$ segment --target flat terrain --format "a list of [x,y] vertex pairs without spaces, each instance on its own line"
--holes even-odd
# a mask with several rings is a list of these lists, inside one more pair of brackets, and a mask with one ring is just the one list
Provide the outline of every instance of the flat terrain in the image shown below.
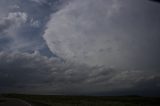
[[[4,94],[3,97],[7,98],[14,98],[16,100],[27,103],[28,105],[30,104],[32,106],[160,106],[160,98],[158,97],[147,97],[129,96],[116,96],[112,97],[98,96],[62,96],[44,95],[32,95],[8,94]],[[4,102],[4,100],[2,99],[0,99],[0,104]],[[24,106],[26,105],[22,105],[20,106]],[[0,105],[0,106],[4,106],[2,105]],[[14,99],[10,99],[12,100]]]
[[0,106],[31,106],[31,104],[25,101],[20,99],[17,99],[13,98],[15,99],[11,98],[0,98]]

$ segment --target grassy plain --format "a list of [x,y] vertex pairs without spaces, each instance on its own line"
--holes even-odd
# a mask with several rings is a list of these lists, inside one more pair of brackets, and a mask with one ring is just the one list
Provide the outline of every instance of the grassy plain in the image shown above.
[[33,95],[15,94],[4,94],[1,96],[9,98],[16,98],[24,100],[32,104],[34,105],[32,106],[160,106],[160,98],[158,97],[148,97],[130,96],[96,96],[66,96],[58,95],[60,96],[52,95]]

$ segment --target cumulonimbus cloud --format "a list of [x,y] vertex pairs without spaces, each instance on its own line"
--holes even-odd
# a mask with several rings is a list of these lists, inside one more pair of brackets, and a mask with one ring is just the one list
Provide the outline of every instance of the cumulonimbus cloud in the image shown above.
[[[55,13],[51,16],[51,20],[48,23],[47,28],[43,37],[46,41],[48,45],[48,46],[52,52],[62,57],[62,58],[80,62],[85,62],[90,64],[99,65],[97,64],[104,65],[100,63],[104,63],[107,59],[107,58],[103,59],[105,57],[109,57],[104,54],[108,49],[112,49],[111,46],[116,46],[116,42],[113,41],[113,43],[109,45],[107,41],[111,40],[109,34],[108,36],[104,28],[107,27],[111,18],[114,14],[119,11],[119,5],[117,0],[111,0],[113,1],[105,0],[99,0],[98,2],[95,0],[84,0],[80,1],[76,0],[75,1],[71,1],[63,8],[56,13]],[[105,55],[103,58],[99,55]],[[117,47],[114,48],[117,49]]]
[[[125,92],[128,94],[135,92],[134,94],[145,92],[149,95],[149,91],[158,95],[160,87],[159,83],[160,79],[159,72],[159,38],[159,30],[155,27],[160,25],[158,22],[160,18],[156,15],[158,10],[156,6],[153,6],[153,9],[146,7],[150,4],[143,4],[143,1],[123,0],[67,0],[68,2],[57,9],[52,14],[44,32],[43,38],[53,54],[55,54],[62,58],[62,60],[58,58],[54,57],[49,58],[40,54],[39,52],[31,53],[17,52],[19,49],[27,47],[27,52],[31,50],[37,50],[31,42],[32,34],[37,39],[33,32],[39,30],[30,30],[34,27],[28,29],[28,25],[19,29],[24,33],[14,35],[19,37],[15,37],[11,44],[11,52],[5,52],[7,51],[0,52],[0,92],[18,92],[58,94],[92,94],[96,93],[98,94],[102,93]],[[19,27],[27,21],[27,15],[31,20],[33,16],[41,21],[45,20],[41,27],[45,24],[46,20],[51,11],[49,5],[35,5],[32,1],[33,4],[22,5],[18,10],[23,12],[10,12],[1,20],[0,27],[1,32],[14,34],[14,26]],[[39,45],[43,43],[41,41],[37,41]],[[31,12],[35,9],[37,14]],[[26,42],[25,36],[29,39]],[[38,2],[43,0],[33,0]],[[152,26],[148,26],[151,22]],[[28,34],[24,31],[30,32]],[[25,5],[24,9],[21,8]],[[153,13],[150,15],[147,13]],[[32,42],[36,44],[36,41]],[[63,59],[68,61],[62,61]],[[157,17],[150,17],[155,16]],[[40,32],[42,31],[43,27]]]
[[[153,14],[148,15],[148,11],[156,10],[150,5],[150,2],[125,0],[80,0],[82,1],[76,0],[72,0],[57,12],[52,14],[46,28],[45,32],[43,36],[48,46],[53,53],[67,60],[80,63],[84,63],[92,66],[97,65],[104,65],[108,67],[129,68],[143,69],[144,68],[155,68],[155,66],[158,62],[154,63],[154,61],[160,61],[157,59],[158,55],[154,53],[160,53],[160,51],[157,47],[158,41],[153,39],[159,39],[159,32],[156,26],[158,22],[153,18]],[[155,23],[152,26],[148,26],[149,23]],[[147,16],[149,18],[143,18]],[[158,13],[158,11],[155,12]]]

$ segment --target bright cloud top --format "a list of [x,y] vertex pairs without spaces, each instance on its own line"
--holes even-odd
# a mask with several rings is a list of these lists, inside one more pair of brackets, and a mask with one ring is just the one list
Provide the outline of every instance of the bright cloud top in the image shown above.
[[105,52],[112,48],[110,46],[114,46],[115,51],[117,51],[117,44],[114,40],[111,45],[110,40],[112,40],[111,36],[113,35],[106,34],[106,28],[108,27],[112,17],[114,15],[119,11],[119,5],[117,0],[109,1],[105,0],[101,0],[97,2],[97,0],[84,0],[80,1],[76,0],[77,1],[72,1],[65,7],[52,15],[52,19],[48,22],[48,28],[45,32],[44,37],[51,51],[64,58],[67,59],[74,61],[85,62],[96,65],[97,64],[101,64],[105,62],[106,60],[110,56],[107,56],[107,58],[103,58],[107,55],[109,55],[110,54]]
[[[149,62],[151,57],[150,50],[154,47],[155,49],[155,41],[154,39],[158,37],[158,30],[155,30],[150,26],[146,26],[146,24],[151,22],[156,23],[151,15],[150,16],[145,12],[152,11],[152,8],[147,8],[145,7],[151,5],[147,2],[136,2],[124,0],[125,1],[115,0],[80,0],[82,1],[77,0],[73,0],[68,3],[65,7],[61,9],[57,12],[52,14],[51,18],[47,25],[47,30],[46,28],[45,33],[43,36],[48,46],[52,52],[63,58],[74,62],[83,63],[93,66],[96,65],[104,65],[108,67],[125,68],[133,68],[137,67],[139,68],[143,67],[138,64],[142,63],[146,66],[151,63]],[[150,40],[151,32],[156,34],[152,35],[153,39]],[[154,49],[154,52],[160,50]],[[133,8],[136,4],[137,8]],[[149,17],[144,19],[144,16]],[[154,55],[152,58],[155,59]],[[153,27],[157,26],[152,26]]]

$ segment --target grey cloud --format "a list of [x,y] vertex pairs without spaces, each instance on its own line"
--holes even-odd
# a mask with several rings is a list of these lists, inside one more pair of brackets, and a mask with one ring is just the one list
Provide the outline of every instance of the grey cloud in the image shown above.
[[[38,5],[40,4],[35,3],[30,0],[24,0],[26,1],[18,0],[1,0],[0,3],[0,20],[1,18],[0,27],[0,50],[7,51],[19,51],[32,52],[35,50],[39,50],[41,51],[45,50],[48,54],[50,52],[47,47],[46,47],[42,37],[40,36],[43,34],[43,30],[50,14],[52,10],[51,7],[55,8],[59,6],[53,6],[53,5],[56,0],[46,0],[46,4]],[[5,41],[10,41],[8,42],[3,42]],[[51,3],[50,5],[47,3]]]
[[[0,92],[18,92],[58,94],[118,94],[118,92],[126,92],[122,94],[128,94],[132,93],[137,94],[144,94],[148,95],[154,93],[158,95],[160,87],[160,76],[159,71],[160,67],[159,52],[160,54],[159,45],[159,22],[160,16],[158,15],[159,11],[159,6],[146,0],[138,1],[140,0],[59,0],[0,0],[0,31],[1,35],[9,35],[9,37],[0,37],[0,49],[4,48],[0,54]],[[55,53],[63,59],[52,57]],[[47,47],[47,45],[52,52],[51,54]],[[41,53],[48,54],[44,57]],[[41,51],[32,53],[34,50]],[[84,63],[90,64],[93,66],[89,66]],[[16,36],[10,36],[14,34]],[[48,57],[50,54],[51,58]]]
[[[48,21],[50,14],[57,11],[62,2],[59,2],[62,0],[36,0],[36,2],[33,0],[24,0],[26,1],[18,0],[0,0],[0,20],[1,18],[0,25],[0,50],[3,51],[18,51],[33,52],[34,50],[38,50],[42,52],[45,55],[50,56],[54,54],[50,52],[50,51],[46,45],[42,36],[43,35],[46,23]],[[42,3],[37,3],[37,2],[41,2]]]
[[150,71],[146,70],[124,70],[101,67],[90,67],[83,64],[75,64],[71,62],[65,62],[57,58],[50,58],[41,55],[37,52],[31,54],[25,53],[11,53],[1,52],[0,55],[0,90],[3,92],[25,92],[44,93],[49,94],[47,93],[58,94],[85,94],[94,93],[105,92],[107,93],[115,91],[122,90],[128,91],[133,89],[134,87],[138,86],[137,90],[142,90],[145,86],[149,88],[150,85],[154,85],[156,90],[157,89],[159,88],[158,81],[160,81],[160,77],[158,73],[159,72],[154,70]]
[[31,1],[39,4],[40,5],[46,4],[49,3],[49,0],[29,0]]
[[30,0],[34,2],[41,3],[46,2],[46,0]]
[[3,32],[11,26],[11,22],[6,20],[2,21],[0,23],[0,32],[2,33]]
[[0,23],[0,33],[4,32],[8,32],[9,34],[9,31],[8,30],[12,27],[16,28],[14,27],[21,27],[19,26],[27,21],[27,14],[22,12],[10,12],[12,13],[7,13],[9,14],[5,17],[2,17]]
[[82,1],[75,0],[71,0],[68,4],[55,13],[52,14],[48,23],[43,37],[51,51],[57,55],[68,60],[80,63],[85,63],[91,65],[104,65],[107,67],[125,68],[145,69],[150,69],[154,68],[159,69],[160,57],[159,58],[160,49],[158,45],[160,45],[159,42],[160,37],[159,36],[160,32],[159,31],[160,23],[159,19],[160,17],[159,13],[160,7],[158,5],[146,0],[140,0],[142,1],[134,0],[135,1],[129,0],[80,0]]
[[40,24],[39,20],[37,20],[31,19],[30,23],[32,27],[36,27],[34,28],[38,27],[36,28],[40,27],[41,22]]

